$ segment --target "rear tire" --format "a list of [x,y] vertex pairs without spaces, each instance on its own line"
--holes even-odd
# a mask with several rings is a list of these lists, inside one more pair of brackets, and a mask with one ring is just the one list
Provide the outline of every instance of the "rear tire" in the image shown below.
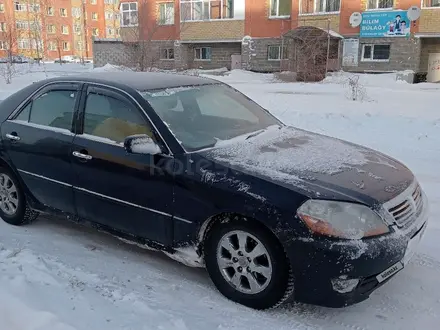
[[38,217],[38,213],[30,208],[27,202],[22,188],[19,182],[11,171],[3,167],[0,170],[0,217],[7,223],[13,225],[18,226],[30,223]]
[[252,308],[261,310],[279,306],[293,295],[293,276],[289,262],[282,246],[270,231],[257,223],[243,220],[234,221],[226,223],[217,223],[209,230],[204,244],[205,262],[208,272],[217,289],[228,299]]

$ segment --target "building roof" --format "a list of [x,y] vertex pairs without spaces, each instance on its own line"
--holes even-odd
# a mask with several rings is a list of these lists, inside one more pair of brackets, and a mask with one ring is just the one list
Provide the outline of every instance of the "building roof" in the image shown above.
[[196,86],[220,83],[217,81],[212,79],[174,73],[148,72],[117,71],[119,72],[88,72],[87,74],[61,77],[52,79],[53,81],[62,80],[60,81],[73,80],[100,83],[112,85],[122,84],[137,90],[142,91],[155,89],[181,87],[182,86]]

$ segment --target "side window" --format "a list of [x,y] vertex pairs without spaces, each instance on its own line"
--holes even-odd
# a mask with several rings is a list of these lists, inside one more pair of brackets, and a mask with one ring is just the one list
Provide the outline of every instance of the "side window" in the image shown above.
[[30,112],[32,104],[32,102],[31,102],[23,109],[22,109],[18,116],[15,119],[15,120],[19,120],[28,122],[29,120]]
[[89,93],[87,97],[84,116],[84,134],[86,134],[109,139],[117,143],[122,143],[127,136],[138,134],[146,134],[153,138],[152,131],[144,118],[140,114],[138,109],[129,103],[108,95],[93,93]]
[[60,128],[69,130],[71,129],[77,91],[61,90],[52,90],[54,91],[49,91],[41,95],[35,99],[24,108],[21,111],[15,119],[46,126]]

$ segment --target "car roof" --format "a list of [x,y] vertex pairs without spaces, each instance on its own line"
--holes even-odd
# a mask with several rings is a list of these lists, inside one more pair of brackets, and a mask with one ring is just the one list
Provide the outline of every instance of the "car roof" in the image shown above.
[[49,79],[53,81],[78,81],[99,83],[117,86],[118,85],[122,84],[137,90],[142,91],[166,88],[171,88],[185,86],[196,86],[214,84],[219,84],[220,82],[212,79],[175,73],[153,72],[118,71],[119,72],[89,72],[85,74],[60,77]]

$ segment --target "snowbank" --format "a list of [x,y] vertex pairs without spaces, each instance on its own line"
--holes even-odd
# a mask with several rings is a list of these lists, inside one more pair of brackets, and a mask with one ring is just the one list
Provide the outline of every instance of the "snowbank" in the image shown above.
[[1,329],[8,330],[75,330],[75,328],[63,323],[58,320],[57,316],[49,312],[35,310],[26,305],[24,302],[18,299],[12,294],[5,291],[5,288],[0,288],[0,321]]
[[110,72],[127,71],[133,71],[129,68],[124,66],[120,66],[114,65],[107,63],[107,64],[101,67],[97,67],[91,68],[91,71],[96,72]]

